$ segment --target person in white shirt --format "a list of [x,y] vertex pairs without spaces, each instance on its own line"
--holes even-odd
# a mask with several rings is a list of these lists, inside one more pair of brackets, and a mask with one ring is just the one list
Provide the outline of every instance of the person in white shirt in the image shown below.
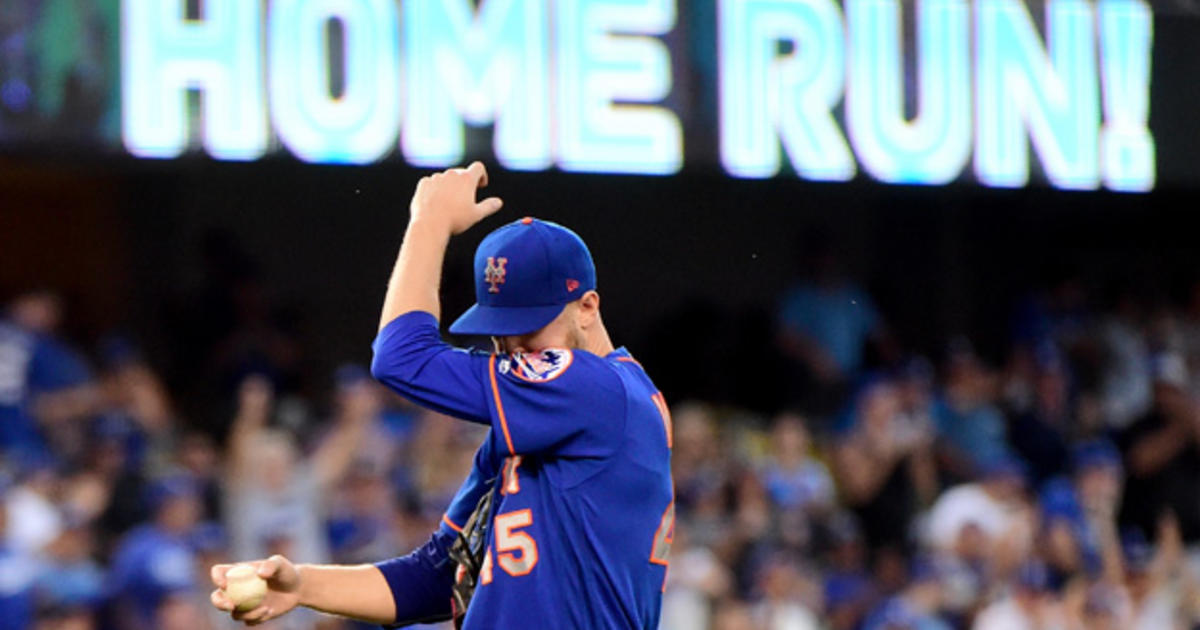
[[969,552],[963,546],[973,541],[972,547],[982,546],[981,552],[991,554],[1001,547],[1010,551],[1024,551],[1032,542],[1032,516],[1024,497],[1024,468],[1020,461],[1010,457],[1004,457],[988,465],[981,481],[952,487],[943,493],[930,510],[926,531],[926,541],[932,548],[961,555]]
[[1018,572],[1015,582],[1008,593],[981,611],[972,626],[972,630],[1069,630],[1067,619],[1049,587],[1049,574],[1042,562],[1030,561],[1023,565]]

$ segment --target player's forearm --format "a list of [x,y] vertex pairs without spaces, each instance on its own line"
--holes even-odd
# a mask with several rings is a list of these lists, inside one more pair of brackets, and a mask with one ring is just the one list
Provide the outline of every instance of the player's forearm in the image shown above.
[[412,311],[424,311],[432,314],[440,320],[439,289],[445,252],[451,233],[450,228],[436,221],[416,220],[409,223],[389,284],[379,324],[380,330],[397,317]]
[[482,163],[476,162],[464,169],[452,169],[421,178],[410,204],[410,222],[390,281],[379,327],[381,331],[396,317],[414,311],[426,311],[440,320],[440,308],[438,293],[445,250],[450,236],[461,233],[502,207],[501,199],[495,197],[476,202],[477,191],[487,185],[487,172]]
[[301,565],[297,567],[301,577],[299,599],[300,605],[316,610],[378,624],[391,624],[396,618],[394,601],[388,584],[380,570],[372,565],[340,566],[327,565]]

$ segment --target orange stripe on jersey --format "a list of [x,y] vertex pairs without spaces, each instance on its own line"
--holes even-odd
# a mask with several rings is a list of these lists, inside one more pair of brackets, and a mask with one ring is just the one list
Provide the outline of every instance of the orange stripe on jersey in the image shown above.
[[639,367],[643,367],[635,358],[622,356],[616,358],[617,361],[633,363]]
[[495,362],[496,362],[496,354],[490,356],[489,365],[489,371],[490,381],[494,396],[497,412],[507,447],[511,455],[515,455],[515,451],[507,425],[506,418],[503,408],[497,382]]
[[444,514],[442,518],[443,522],[449,526],[450,528],[459,533],[463,533],[463,528],[457,525],[449,519],[448,515]]
[[667,443],[668,448],[673,448],[673,432],[672,421],[669,408],[662,393],[658,392],[651,397],[658,409],[663,420]]

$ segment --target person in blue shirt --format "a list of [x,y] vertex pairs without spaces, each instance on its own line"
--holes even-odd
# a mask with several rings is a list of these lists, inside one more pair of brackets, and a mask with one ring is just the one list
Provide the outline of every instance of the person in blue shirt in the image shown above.
[[939,463],[949,477],[957,483],[978,477],[989,463],[1011,455],[1012,450],[1008,440],[1006,418],[995,403],[996,393],[993,377],[976,353],[969,341],[964,338],[956,338],[949,343],[944,360],[945,380],[943,390],[933,404],[932,413],[937,435],[936,447]]
[[[32,291],[15,297],[0,318],[0,452],[15,456],[42,456],[48,453],[49,447],[40,424],[84,416],[90,410],[94,397],[87,386],[92,378],[86,364],[78,354],[58,340],[53,334],[62,316],[59,298],[47,291]],[[40,407],[42,413],[42,418],[34,410]]]
[[1104,565],[1115,561],[1113,554],[1105,554],[1117,545],[1117,512],[1120,504],[1123,476],[1122,460],[1119,452],[1108,440],[1096,439],[1076,445],[1071,456],[1073,477],[1056,477],[1043,485],[1038,495],[1046,543],[1046,551],[1052,581],[1058,586],[1080,571],[1099,576],[1107,569],[1112,576],[1119,567]]
[[862,630],[951,630],[952,626],[939,616],[939,610],[942,606],[945,590],[941,582],[940,568],[931,557],[919,557],[913,561],[909,585],[898,594],[884,601],[863,623]]
[[29,554],[13,548],[7,541],[8,509],[4,500],[8,490],[8,482],[4,477],[0,477],[0,620],[6,624],[0,627],[25,628],[32,627],[35,599],[36,561]]
[[[494,353],[455,349],[440,340],[438,288],[447,241],[501,208],[499,198],[475,202],[476,190],[488,182],[482,163],[422,178],[414,196],[408,229],[388,288],[372,368],[373,376],[414,402],[444,414],[491,427],[469,475],[429,543],[409,556],[378,563],[347,567],[295,564],[278,555],[257,563],[257,573],[267,579],[270,590],[260,607],[233,617],[256,624],[302,606],[382,624],[406,624],[448,618],[457,611],[451,603],[456,578],[478,579],[462,628],[657,628],[674,522],[673,490],[670,472],[671,427],[666,402],[643,370],[624,348],[614,348],[601,319],[594,267],[586,246],[571,230],[527,217],[488,234],[477,250],[474,263],[477,303],[450,327],[452,333],[493,337]],[[470,529],[480,518],[487,524],[478,576],[459,570],[447,557],[459,530]],[[212,595],[213,605],[232,612],[233,604],[219,588]],[[230,565],[213,567],[213,582],[221,588]]]
[[120,626],[141,629],[154,628],[158,608],[168,598],[178,593],[195,592],[195,554],[192,543],[200,514],[199,487],[191,477],[175,473],[156,481],[145,493],[153,515],[153,520],[127,533],[114,553],[108,580],[110,596]]

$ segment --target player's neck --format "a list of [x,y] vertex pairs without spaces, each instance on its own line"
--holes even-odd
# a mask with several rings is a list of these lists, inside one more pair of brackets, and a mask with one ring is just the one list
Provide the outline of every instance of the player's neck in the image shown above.
[[602,357],[606,356],[616,349],[602,321],[597,321],[596,325],[585,334],[585,344],[583,349]]

